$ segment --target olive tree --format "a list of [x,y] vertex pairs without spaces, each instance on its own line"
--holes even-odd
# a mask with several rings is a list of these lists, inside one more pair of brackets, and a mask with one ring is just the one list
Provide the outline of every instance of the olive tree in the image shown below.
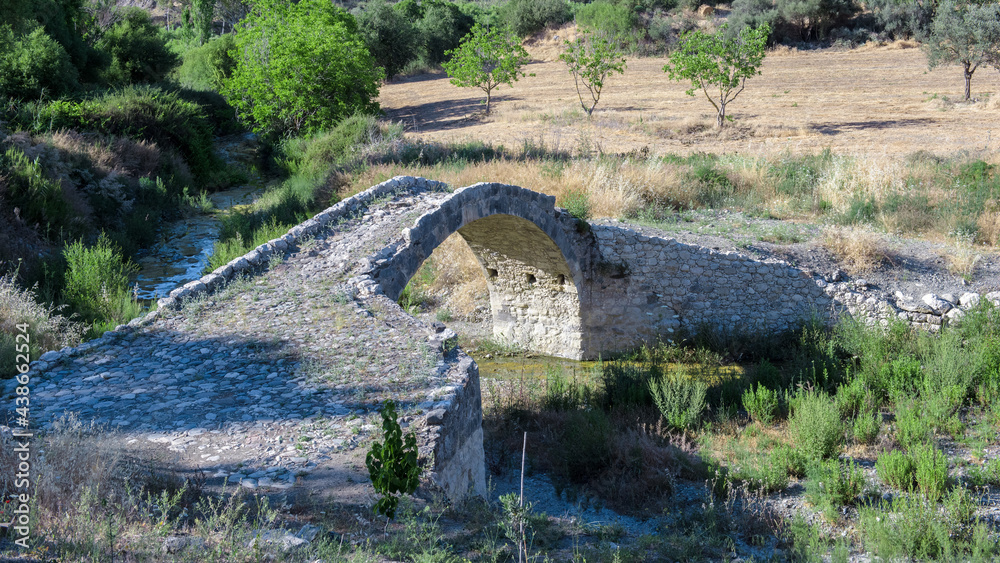
[[766,23],[755,28],[745,27],[734,37],[727,37],[725,24],[714,34],[707,34],[697,29],[681,36],[678,48],[670,54],[668,62],[663,69],[671,80],[690,80],[693,87],[685,92],[692,97],[699,88],[716,110],[718,127],[723,127],[726,119],[727,106],[744,90],[746,79],[759,74],[765,55],[765,49],[770,29]]
[[[606,80],[614,73],[623,74],[626,67],[626,61],[616,40],[601,33],[595,34],[586,32],[572,42],[565,41],[566,51],[558,57],[565,62],[574,78],[577,93],[582,107],[589,117],[599,101]],[[590,93],[590,101],[585,103],[582,93],[581,85]]]
[[383,74],[364,44],[353,17],[327,0],[303,0],[296,4],[278,0],[255,0],[248,15],[236,27],[234,56],[236,63],[231,75],[223,84],[222,93],[244,121],[249,122],[255,131],[272,135],[305,133],[332,126],[341,119],[358,112],[373,113],[379,109],[376,99]]
[[964,99],[969,100],[971,96],[971,80],[976,70],[984,64],[1000,64],[998,37],[1000,33],[1000,22],[997,18],[999,14],[995,4],[978,5],[973,3],[950,0],[942,0],[939,6],[931,27],[929,39],[925,45],[929,68],[950,64],[960,64],[963,68],[964,84]]
[[490,114],[491,92],[502,84],[510,86],[525,74],[521,69],[529,60],[528,54],[521,45],[520,41],[510,28],[502,27],[485,28],[477,23],[457,48],[447,52],[451,59],[441,64],[451,78],[451,83],[460,87],[475,87],[483,90],[486,95],[486,114]]

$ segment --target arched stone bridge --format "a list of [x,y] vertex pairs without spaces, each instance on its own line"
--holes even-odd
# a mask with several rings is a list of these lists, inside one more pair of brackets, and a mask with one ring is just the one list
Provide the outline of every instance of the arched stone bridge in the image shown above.
[[[494,335],[540,353],[575,359],[592,359],[668,336],[682,326],[693,331],[704,326],[750,330],[785,329],[812,314],[828,311],[832,301],[809,275],[782,262],[760,262],[732,252],[720,252],[663,238],[645,236],[623,227],[585,224],[555,206],[555,198],[515,186],[481,182],[443,197],[397,240],[371,258],[363,274],[370,290],[381,291],[394,301],[429,254],[451,234],[458,232],[474,252],[488,281]],[[426,189],[443,189],[437,184],[425,183]],[[419,184],[419,180],[397,179],[401,182]]]
[[446,344],[454,333],[427,325],[405,313],[394,301],[421,264],[443,240],[456,231],[470,244],[488,281],[495,333],[544,353],[574,358],[593,357],[704,324],[775,330],[830,306],[830,300],[811,278],[781,262],[767,263],[658,238],[611,225],[585,225],[554,205],[554,198],[509,185],[479,184],[452,192],[442,183],[400,176],[339,203],[277,238],[161,299],[157,310],[77,347],[46,353],[30,366],[32,421],[45,430],[65,411],[119,429],[122,448],[143,445],[164,448],[179,471],[202,472],[213,480],[229,479],[255,489],[309,488],[340,498],[357,500],[366,447],[379,434],[378,404],[389,398],[400,403],[401,421],[417,432],[422,455],[435,482],[452,498],[485,490],[481,400],[478,368],[468,356]]

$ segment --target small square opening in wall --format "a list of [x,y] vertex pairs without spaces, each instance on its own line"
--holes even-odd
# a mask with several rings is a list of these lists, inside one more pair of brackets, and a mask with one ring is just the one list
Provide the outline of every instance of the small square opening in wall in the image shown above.
[[560,273],[557,277],[557,281],[558,285],[562,286],[565,285],[566,280],[565,275],[561,274]]
[[526,274],[526,279],[528,284],[533,284],[537,281],[535,276],[534,275],[529,273],[530,274]]
[[498,271],[495,269],[491,268],[487,268],[487,272],[489,279],[496,279],[498,276]]

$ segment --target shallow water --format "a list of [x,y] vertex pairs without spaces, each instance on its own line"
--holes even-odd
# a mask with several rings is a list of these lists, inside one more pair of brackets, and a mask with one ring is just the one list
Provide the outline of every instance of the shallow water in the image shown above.
[[[142,254],[136,261],[140,270],[133,281],[138,287],[138,299],[151,300],[164,297],[172,290],[180,285],[198,279],[202,276],[214,249],[214,244],[219,235],[220,223],[216,216],[209,214],[199,214],[192,217],[176,221],[163,227],[156,245]],[[241,187],[211,194],[210,198],[216,209],[221,210],[237,205],[252,203],[260,189],[249,187]]]

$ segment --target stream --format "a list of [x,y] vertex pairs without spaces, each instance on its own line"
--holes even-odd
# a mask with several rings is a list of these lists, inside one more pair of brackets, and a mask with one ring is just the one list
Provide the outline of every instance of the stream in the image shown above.
[[[140,269],[132,282],[138,286],[137,296],[141,300],[153,300],[167,296],[171,290],[185,283],[198,279],[202,276],[214,249],[214,243],[219,239],[220,221],[214,214],[198,214],[165,225],[161,230],[159,241],[151,248],[144,251],[136,261]],[[216,210],[223,210],[233,206],[251,203],[261,190],[247,185],[210,194],[210,198]]]

